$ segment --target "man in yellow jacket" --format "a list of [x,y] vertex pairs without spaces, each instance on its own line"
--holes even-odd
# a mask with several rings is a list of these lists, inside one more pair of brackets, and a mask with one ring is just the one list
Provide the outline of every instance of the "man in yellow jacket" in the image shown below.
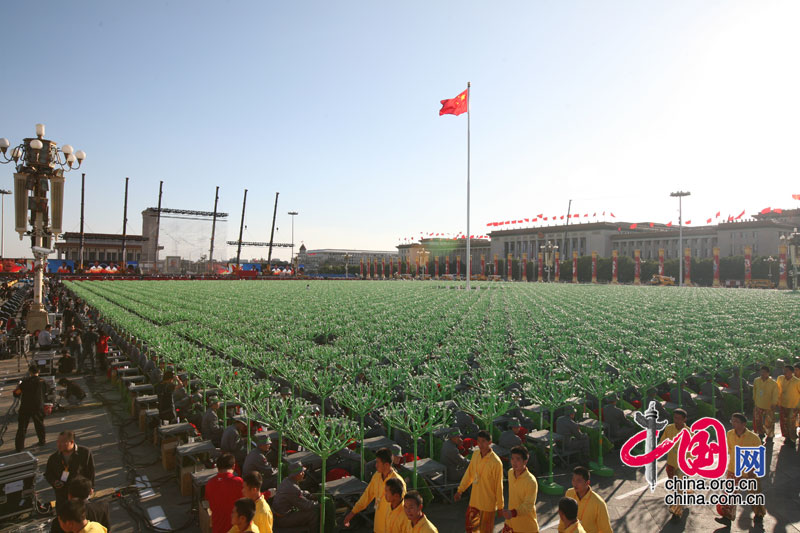
[[564,524],[564,533],[586,533],[586,531],[578,518],[579,506],[577,501],[572,498],[564,497],[559,502],[558,507],[558,511],[560,522]]
[[409,521],[411,528],[411,533],[438,533],[438,529],[430,522],[423,512],[423,499],[419,492],[412,490],[405,495],[403,503],[405,513]]
[[798,410],[800,407],[800,380],[793,375],[794,368],[790,365],[784,366],[784,375],[778,377],[777,383],[780,391],[779,406],[779,417],[782,436],[784,437],[784,444],[789,444],[794,445],[797,438],[796,425]]
[[[686,423],[687,419],[687,412],[681,408],[676,408],[673,413],[673,424],[668,425],[663,431],[659,440],[660,443],[667,439],[673,439],[685,429],[691,435],[689,428]],[[679,445],[675,444],[668,453],[667,460],[666,471],[668,478],[679,477],[684,476],[679,467],[678,460],[678,453]],[[684,506],[675,504],[669,507],[670,512],[674,520],[679,519],[682,515]]]
[[[590,474],[587,468],[579,466],[573,469],[572,487],[566,491],[565,497],[573,499],[578,502],[578,520],[587,533],[612,533],[606,502],[590,488]],[[565,520],[561,519],[557,530],[561,533],[568,531],[570,526]]]
[[[737,485],[742,478],[752,478],[757,479],[757,487],[754,493],[761,493],[761,482],[752,471],[744,472],[738,479],[735,475],[736,455],[736,447],[757,447],[762,445],[761,439],[753,432],[747,429],[747,420],[745,415],[741,413],[734,413],[731,419],[732,429],[726,433],[728,457],[728,465],[726,475],[727,479],[736,479]],[[736,506],[732,505],[720,506],[722,517],[714,520],[729,527],[736,516]],[[766,513],[765,507],[761,505],[753,505],[754,521],[761,521]]]
[[384,529],[385,533],[411,533],[411,525],[406,515],[403,503],[403,499],[405,495],[405,488],[400,479],[394,478],[386,479],[385,486],[385,498],[390,506],[390,510],[387,515],[385,528]]
[[483,533],[492,533],[494,526],[495,513],[502,510],[504,506],[503,487],[503,471],[501,459],[491,450],[491,435],[486,431],[478,431],[477,438],[478,449],[473,453],[470,463],[460,483],[454,498],[456,502],[460,500],[462,495],[471,485],[472,489],[467,515],[467,530]]
[[512,468],[508,472],[509,498],[508,509],[503,511],[507,527],[511,529],[513,533],[538,533],[539,529],[536,510],[536,502],[538,491],[538,483],[536,479],[527,468],[527,464],[529,456],[528,450],[523,446],[514,446],[510,452],[510,460]]
[[354,516],[365,509],[371,501],[375,499],[374,533],[385,533],[387,519],[392,507],[385,497],[385,484],[388,479],[396,478],[400,481],[405,492],[405,483],[402,478],[392,466],[392,454],[388,448],[381,448],[376,453],[376,471],[366,489],[354,506],[351,512],[347,514],[344,520],[345,527],[349,527],[350,523]]
[[760,370],[760,376],[754,380],[753,389],[754,410],[753,425],[754,432],[761,437],[765,436],[767,440],[771,440],[774,436],[774,411],[778,405],[780,389],[776,381],[770,377],[770,370],[768,366],[762,366]]
[[256,470],[244,476],[242,492],[243,497],[251,499],[254,503],[255,507],[255,513],[252,522],[257,526],[260,533],[272,533],[273,529],[273,515],[271,509],[264,496],[260,491],[263,481],[262,474]]
[[57,519],[62,530],[68,533],[107,533],[107,528],[96,522],[88,521],[86,517],[86,506],[83,500],[69,500],[57,507]]

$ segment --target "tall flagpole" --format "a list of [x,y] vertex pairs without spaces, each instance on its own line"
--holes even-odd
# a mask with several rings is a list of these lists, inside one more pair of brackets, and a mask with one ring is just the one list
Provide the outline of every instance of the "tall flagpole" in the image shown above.
[[466,289],[470,291],[471,265],[471,247],[470,224],[470,90],[471,82],[468,82],[467,89],[467,99],[468,107],[467,112],[468,118],[467,141],[467,228],[466,237],[467,241],[466,246],[466,272],[467,276],[466,281]]

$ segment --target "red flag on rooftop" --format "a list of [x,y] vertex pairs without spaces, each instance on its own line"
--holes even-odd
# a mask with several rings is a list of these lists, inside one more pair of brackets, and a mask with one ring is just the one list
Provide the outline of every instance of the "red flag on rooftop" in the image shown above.
[[688,220],[686,223],[686,225],[690,225],[691,224],[691,220]]
[[654,227],[654,223],[652,221],[651,223],[650,221],[649,225],[652,229]]
[[712,222],[712,218],[708,218],[706,222],[708,224],[710,224]]
[[735,217],[735,220],[737,220],[741,218],[745,214],[745,210],[743,210],[739,215]]
[[613,212],[611,212],[610,215],[611,217],[616,218]]
[[800,200],[800,194],[792,194],[792,198],[796,200]]
[[467,89],[454,98],[450,99],[441,100],[442,107],[439,112],[440,117],[445,114],[459,115],[468,111],[468,89]]
[[634,223],[630,225],[630,229],[636,229],[638,224],[636,223]]
[[719,210],[716,214],[716,218],[719,218],[721,213]]
[[760,211],[760,214],[765,215],[763,214],[767,214],[772,210],[770,209],[772,208],[768,207],[763,209]]
[[538,214],[537,216],[538,218],[542,218],[543,216],[543,214]]
[[594,217],[598,216],[596,214],[596,211],[595,214],[594,212],[592,216]]
[[772,212],[778,214],[782,214],[782,209],[780,208],[776,208],[772,210]]
[[665,226],[669,227],[672,227],[672,221],[671,221]]

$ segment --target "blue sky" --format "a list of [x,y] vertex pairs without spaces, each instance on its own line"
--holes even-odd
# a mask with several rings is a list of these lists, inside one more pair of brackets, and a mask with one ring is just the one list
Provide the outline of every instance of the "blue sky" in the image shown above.
[[[0,135],[17,143],[43,121],[49,138],[87,151],[87,231],[121,232],[124,177],[130,176],[130,232],[140,231],[140,210],[156,204],[159,180],[164,179],[164,207],[211,210],[215,186],[220,184],[220,208],[230,213],[229,238],[236,238],[243,188],[249,189],[246,240],[268,240],[274,194],[280,191],[277,241],[290,241],[289,210],[298,210],[294,241],[308,246],[389,249],[401,238],[428,232],[465,232],[466,115],[438,117],[439,100],[456,96],[472,81],[472,234],[484,233],[486,222],[565,212],[570,197],[576,212],[614,211],[619,220],[677,222],[671,190],[692,190],[683,212],[688,220],[767,207],[793,207],[791,194],[799,193],[800,73],[795,66],[800,43],[800,2],[402,2],[83,2],[66,4],[6,1],[0,31],[5,67],[0,92]],[[72,172],[66,189],[65,229],[78,230],[81,174]],[[5,256],[30,255],[29,247],[17,239],[8,200]],[[10,189],[13,169],[0,165],[0,180]],[[180,251],[197,259],[204,249]],[[267,255],[265,250],[249,250],[247,255]]]

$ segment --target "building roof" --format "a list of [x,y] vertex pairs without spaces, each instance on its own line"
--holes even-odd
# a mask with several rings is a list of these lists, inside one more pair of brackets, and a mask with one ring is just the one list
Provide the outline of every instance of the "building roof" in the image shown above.
[[[122,240],[122,234],[94,233],[84,233],[84,241],[93,240],[93,241],[100,240]],[[62,237],[63,241],[76,240],[80,240],[80,232],[65,232]],[[126,241],[145,241],[149,240],[141,235],[126,235]]]
[[306,250],[306,255],[323,254],[346,254],[344,253],[353,254],[384,254],[393,255],[398,253],[395,251],[365,250],[347,249],[314,249],[312,250]]
[[[409,243],[405,243],[397,245],[397,249],[404,249],[419,246],[434,246],[443,247],[447,245],[455,245],[456,248],[466,248],[466,239],[431,238],[424,238],[417,242]],[[471,247],[483,247],[490,246],[490,240],[486,239],[471,239],[470,244]]]
[[620,221],[618,222],[596,222],[567,224],[563,224],[551,226],[542,226],[510,229],[494,230],[489,233],[490,237],[501,237],[513,235],[526,235],[534,233],[548,233],[570,231],[570,230],[581,231],[601,230],[603,229],[616,231],[620,227],[629,227],[631,223]]

